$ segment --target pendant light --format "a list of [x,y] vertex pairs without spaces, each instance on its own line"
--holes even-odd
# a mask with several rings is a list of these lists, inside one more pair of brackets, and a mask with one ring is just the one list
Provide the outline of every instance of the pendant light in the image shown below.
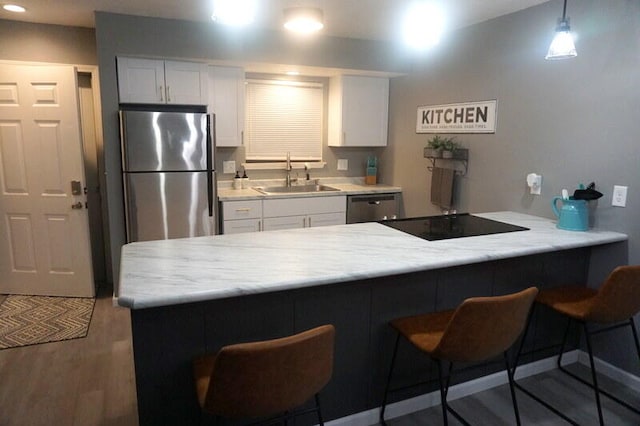
[[566,16],[567,0],[564,0],[564,4],[562,17],[558,21],[558,27],[557,25],[555,36],[550,46],[547,54],[545,58],[547,60],[555,60],[571,58],[577,56],[572,34],[570,31],[569,18]]

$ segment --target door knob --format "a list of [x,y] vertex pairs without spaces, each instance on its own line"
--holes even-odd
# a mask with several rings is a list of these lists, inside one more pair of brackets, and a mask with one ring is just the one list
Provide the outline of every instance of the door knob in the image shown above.
[[83,207],[83,203],[79,201],[78,202],[71,205],[72,209],[82,209]]

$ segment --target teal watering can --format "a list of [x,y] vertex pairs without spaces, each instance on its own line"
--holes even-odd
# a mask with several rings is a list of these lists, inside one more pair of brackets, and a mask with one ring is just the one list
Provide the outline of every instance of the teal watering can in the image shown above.
[[[587,231],[589,227],[588,216],[587,201],[583,200],[576,200],[572,198],[564,199],[560,196],[556,196],[552,200],[551,204],[554,214],[558,217],[557,228],[566,230],[579,231]],[[560,210],[558,210],[557,203],[558,201],[562,201],[562,206]]]

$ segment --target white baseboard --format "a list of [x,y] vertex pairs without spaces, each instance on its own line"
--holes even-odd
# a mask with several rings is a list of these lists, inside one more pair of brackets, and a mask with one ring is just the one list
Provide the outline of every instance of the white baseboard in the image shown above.
[[[634,375],[594,356],[594,361],[597,372],[606,376],[640,393],[640,377]],[[578,362],[590,368],[588,353],[583,351],[579,351]]]
[[[387,420],[413,413],[440,404],[440,397],[439,390],[412,398],[387,405],[385,412],[385,419]],[[490,375],[452,386],[449,390],[448,397],[449,401],[457,399],[508,383],[506,372],[502,371]],[[625,385],[630,388],[640,392],[640,378],[595,357],[596,368],[598,372]],[[372,409],[327,422],[328,426],[370,426],[379,422],[380,407]],[[521,379],[555,369],[557,364],[557,356],[554,356],[519,366],[516,371],[515,378]],[[580,350],[574,350],[563,354],[563,365],[579,362],[589,367],[588,353]]]
[[[466,382],[451,386],[448,395],[448,402],[457,399],[508,383],[506,372],[502,371]],[[386,420],[402,416],[441,404],[439,390],[429,393],[387,405],[384,416]],[[328,426],[369,426],[379,422],[380,407],[376,408],[327,422]],[[550,357],[517,367],[515,378],[520,379],[541,373],[556,368],[557,357]],[[564,353],[563,359],[570,362],[578,362],[578,350]]]

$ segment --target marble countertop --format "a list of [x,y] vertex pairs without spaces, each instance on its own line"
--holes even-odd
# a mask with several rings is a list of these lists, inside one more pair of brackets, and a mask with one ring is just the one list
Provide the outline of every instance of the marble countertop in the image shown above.
[[424,240],[375,222],[312,228],[131,243],[123,246],[117,303],[122,306],[136,309],[201,301],[250,294],[322,285],[488,261],[520,256],[623,241],[628,240],[625,234],[595,229],[585,232],[558,230],[554,220],[513,212],[494,212],[475,215],[530,228],[526,231],[434,241]]
[[[354,182],[346,183],[342,181],[338,181],[334,183],[331,179],[321,179],[321,184],[333,187],[341,191],[312,192],[310,193],[298,193],[274,194],[266,195],[251,188],[253,187],[275,185],[272,183],[268,184],[257,182],[251,182],[249,188],[236,190],[227,186],[218,188],[217,194],[219,201],[236,201],[256,199],[263,199],[311,197],[325,196],[354,195],[384,193],[395,193],[403,191],[400,187],[382,184],[374,185],[367,185]],[[282,181],[277,183],[282,186]]]

